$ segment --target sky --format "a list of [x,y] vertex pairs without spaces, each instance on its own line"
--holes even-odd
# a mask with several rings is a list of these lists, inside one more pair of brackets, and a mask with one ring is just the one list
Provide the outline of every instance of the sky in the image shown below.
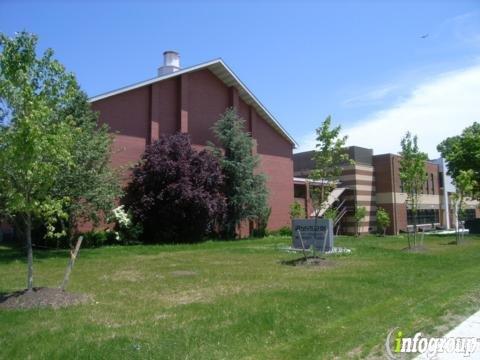
[[156,76],[156,70],[162,63],[162,54],[166,49],[180,52],[182,68],[221,57],[293,137],[299,145],[296,151],[311,150],[315,145],[315,130],[328,115],[332,115],[333,123],[342,127],[342,133],[349,136],[348,144],[373,148],[375,154],[399,151],[401,138],[407,130],[418,135],[420,148],[434,158],[438,156],[435,146],[447,137],[461,133],[462,129],[480,120],[480,1],[436,1],[432,0],[374,1],[193,1],[50,1],[0,0],[0,31],[12,36],[17,31],[26,30],[39,36],[39,51],[52,47],[58,59],[71,71],[75,73],[83,89],[92,96]]

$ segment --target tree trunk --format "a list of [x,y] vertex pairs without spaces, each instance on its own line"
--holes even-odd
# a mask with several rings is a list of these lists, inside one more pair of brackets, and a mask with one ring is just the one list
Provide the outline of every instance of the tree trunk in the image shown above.
[[414,230],[413,243],[414,247],[416,247],[417,233],[417,212],[415,209],[414,216]]
[[28,291],[32,291],[33,289],[33,258],[32,239],[31,235],[32,229],[32,223],[31,216],[32,215],[28,214],[25,217],[25,232],[27,251],[28,272],[27,275],[27,287]]

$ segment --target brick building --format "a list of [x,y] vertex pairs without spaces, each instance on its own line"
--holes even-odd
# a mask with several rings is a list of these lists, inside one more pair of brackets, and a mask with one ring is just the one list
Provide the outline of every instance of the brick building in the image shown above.
[[[376,229],[376,211],[380,206],[390,214],[391,224],[387,230],[388,234],[397,234],[413,226],[413,218],[412,211],[407,208],[406,201],[407,196],[400,180],[400,156],[393,154],[372,155],[374,150],[353,146],[347,149],[350,158],[355,161],[355,165],[347,165],[343,167],[336,192],[331,200],[332,206],[338,208],[338,213],[342,216],[337,219],[338,230],[342,233],[351,234],[355,232],[355,223],[353,217],[355,207],[366,207],[367,215],[360,224],[360,232],[367,233]],[[434,227],[450,228],[454,226],[452,203],[446,184],[446,171],[442,159],[426,161],[427,180],[424,185],[419,201],[419,209],[417,214],[418,224],[423,228]],[[294,198],[307,208],[307,215],[312,214],[313,210],[308,196],[309,188],[316,185],[307,179],[310,170],[315,166],[312,159],[313,151],[294,154]],[[480,217],[480,213],[477,202],[469,202],[467,206],[467,217],[473,218]]]
[[266,174],[269,193],[269,203],[272,209],[268,227],[273,230],[290,224],[289,206],[293,201],[293,168],[292,151],[296,143],[272,115],[221,59],[211,61],[184,69],[180,68],[180,58],[176,52],[166,51],[164,55],[164,65],[158,69],[158,77],[90,98],[93,109],[99,112],[100,122],[108,124],[115,136],[112,161],[114,166],[129,166],[137,162],[147,145],[158,139],[161,134],[172,134],[176,132],[188,133],[195,148],[203,148],[208,141],[215,142],[212,127],[214,123],[228,107],[234,107],[246,123],[247,130],[254,140],[254,151],[260,156],[260,170]]

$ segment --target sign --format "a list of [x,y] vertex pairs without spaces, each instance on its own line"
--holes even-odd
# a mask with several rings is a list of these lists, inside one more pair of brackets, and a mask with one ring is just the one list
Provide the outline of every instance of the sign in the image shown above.
[[333,249],[334,238],[333,235],[333,222],[329,219],[320,219],[314,218],[312,219],[296,219],[292,220],[292,232],[293,248],[302,249],[302,244],[298,232],[300,231],[305,249],[309,249],[313,245],[318,250],[323,250],[323,242],[326,241],[325,246],[325,251],[329,251]]

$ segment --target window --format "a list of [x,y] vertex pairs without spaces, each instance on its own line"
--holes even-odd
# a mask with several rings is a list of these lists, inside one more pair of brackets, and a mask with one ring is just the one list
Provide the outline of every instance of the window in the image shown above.
[[[421,209],[417,210],[417,225],[422,224],[430,224],[439,223],[439,210],[437,209]],[[407,224],[409,225],[413,225],[414,223],[414,218],[413,213],[409,208],[407,211]]]
[[431,180],[431,188],[432,194],[435,194],[434,178],[434,174],[432,174],[434,173],[430,174]]
[[443,178],[444,175],[443,172],[439,172],[439,187],[442,188],[444,187]]
[[303,185],[298,184],[294,184],[294,197],[297,198],[305,198],[305,193],[306,193],[305,189],[305,185],[301,184]]

